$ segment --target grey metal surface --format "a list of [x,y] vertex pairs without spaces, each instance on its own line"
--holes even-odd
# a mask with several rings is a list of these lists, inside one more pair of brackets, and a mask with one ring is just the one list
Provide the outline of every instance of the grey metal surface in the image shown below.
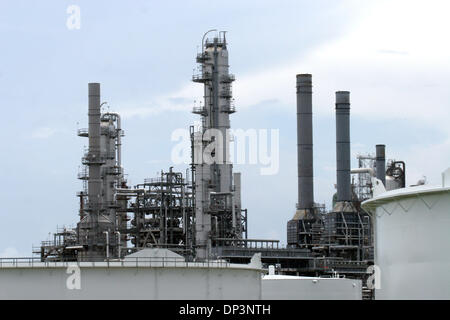
[[385,149],[385,145],[384,145],[378,144],[380,145],[376,145],[376,177],[383,182],[383,185],[386,186],[386,168]]
[[313,138],[312,115],[312,76],[309,74],[298,74],[297,77],[297,148],[298,170],[298,209],[312,209],[314,205],[313,168]]
[[88,115],[89,119],[89,151],[88,155],[90,162],[88,165],[89,169],[88,190],[89,208],[92,216],[98,215],[101,203],[101,184],[102,182],[100,174],[101,163],[100,136],[101,131],[100,122],[101,111],[100,110],[100,83],[88,83],[89,105],[89,111]]
[[234,203],[233,208],[235,208],[235,212],[233,212],[233,227],[236,228],[242,224],[241,218],[241,214],[240,214],[242,206],[241,203],[241,173],[239,172],[234,172],[233,175],[233,181],[234,189],[233,193],[234,195],[233,199]]
[[305,277],[283,276],[269,276],[264,277],[262,281],[262,299],[265,300],[362,300],[362,280],[339,278],[321,278]]
[[247,266],[231,265],[225,262],[188,263],[177,259],[169,258],[167,259],[131,259],[119,262],[90,262],[80,263],[80,289],[71,287],[75,263],[36,263],[32,265],[6,266],[0,264],[0,299],[42,299],[46,300],[87,299],[136,299],[205,300],[211,299],[224,300],[261,300],[261,270]]
[[346,201],[352,201],[351,192],[350,169],[350,92],[346,91],[338,91],[336,94],[336,152],[337,174],[337,202]]

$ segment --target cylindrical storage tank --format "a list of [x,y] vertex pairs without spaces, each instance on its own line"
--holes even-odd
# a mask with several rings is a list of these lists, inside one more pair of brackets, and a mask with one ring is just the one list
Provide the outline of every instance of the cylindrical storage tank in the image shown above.
[[[0,265],[0,300],[36,300],[96,300],[100,299],[107,300],[225,300],[261,300],[261,270],[243,265],[235,265],[223,263],[223,267],[218,263],[203,264],[172,260],[163,264],[161,259],[154,262],[150,260],[136,261],[85,262],[69,264],[60,262],[49,264],[36,262],[32,265],[30,261],[24,259],[19,265],[5,264]],[[80,275],[79,280],[75,280],[76,273]],[[79,290],[75,287],[79,282]]]
[[382,193],[363,203],[363,208],[370,211],[374,220],[375,252],[375,299],[450,299],[450,169],[443,178],[444,184],[438,187],[422,186],[405,188]]
[[269,273],[269,275],[264,276],[262,280],[262,299],[265,300],[362,300],[362,280],[342,278],[329,278],[307,277],[303,277],[283,275],[274,275]]

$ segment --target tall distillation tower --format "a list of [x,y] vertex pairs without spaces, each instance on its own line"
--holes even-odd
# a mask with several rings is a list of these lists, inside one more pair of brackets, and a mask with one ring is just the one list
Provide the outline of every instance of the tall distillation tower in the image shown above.
[[83,170],[79,178],[87,181],[87,190],[79,193],[80,201],[80,221],[77,226],[78,242],[83,248],[79,255],[81,260],[101,260],[110,256],[120,256],[120,243],[126,244],[126,238],[118,230],[126,229],[126,213],[127,199],[116,194],[117,190],[125,185],[121,163],[121,137],[123,133],[120,126],[120,115],[113,113],[101,114],[100,83],[89,83],[88,87],[89,97],[89,129],[79,131],[79,136],[89,137],[89,149],[82,161],[87,168]]
[[231,85],[235,77],[229,73],[227,42],[223,30],[215,38],[205,40],[206,33],[202,40],[202,52],[197,55],[197,63],[199,63],[199,74],[193,76],[193,81],[204,84],[204,105],[194,108],[193,113],[200,114],[202,119],[201,129],[193,133],[193,143],[194,147],[193,158],[195,174],[195,217],[196,259],[207,259],[210,255],[211,246],[214,246],[217,239],[242,239],[243,230],[240,198],[240,173],[232,174],[232,164],[230,160],[230,114],[235,112],[232,96]]

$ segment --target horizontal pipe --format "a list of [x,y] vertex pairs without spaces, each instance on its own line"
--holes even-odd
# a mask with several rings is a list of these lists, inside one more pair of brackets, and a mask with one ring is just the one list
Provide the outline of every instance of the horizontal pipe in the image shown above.
[[351,174],[370,173],[369,174],[374,177],[376,176],[375,171],[374,169],[370,168],[357,168],[355,169],[351,169]]

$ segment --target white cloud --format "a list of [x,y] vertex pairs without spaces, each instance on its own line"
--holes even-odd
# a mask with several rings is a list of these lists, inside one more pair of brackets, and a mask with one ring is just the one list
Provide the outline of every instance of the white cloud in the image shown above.
[[119,104],[125,106],[118,110],[123,118],[142,117],[152,116],[160,114],[164,112],[190,112],[195,105],[199,105],[199,98],[202,94],[202,88],[200,85],[193,83],[188,83],[180,89],[171,93],[166,94],[156,97],[149,98],[149,102],[142,105],[136,101],[123,102]]
[[[450,82],[450,43],[445,41],[450,25],[450,20],[445,17],[450,8],[450,2],[437,0],[425,3],[421,1],[392,0],[375,2],[367,6],[360,19],[344,37],[315,48],[300,58],[279,64],[268,61],[264,69],[247,74],[237,74],[237,81],[232,85],[237,108],[247,108],[265,101],[279,101],[290,109],[295,109],[295,74],[300,73],[312,73],[314,90],[314,113],[332,115],[334,103],[334,92],[338,90],[351,90],[352,108],[353,114],[380,119],[393,118],[425,122],[434,125],[437,120],[442,126],[449,121],[447,102],[450,98],[450,93],[444,84]],[[150,99],[148,105],[132,107],[138,102],[120,105],[130,106],[120,111],[126,117],[155,115],[167,111],[190,111],[194,105],[194,99],[201,100],[202,85],[187,82],[182,88],[171,93]]]
[[399,158],[403,159],[407,159],[406,176],[408,185],[414,184],[425,175],[428,183],[432,185],[437,185],[441,184],[441,173],[445,170],[450,167],[450,137],[444,141],[437,143],[431,143],[428,145],[422,145],[412,144],[409,148],[402,152],[399,152]]
[[32,132],[31,137],[35,139],[46,139],[52,136],[56,133],[56,130],[48,127],[41,127],[36,129]]
[[235,86],[236,105],[240,107],[248,107],[264,100],[277,99],[290,108],[295,108],[295,74],[300,73],[312,73],[313,77],[315,113],[332,115],[334,102],[334,92],[338,90],[349,90],[352,94],[352,113],[374,118],[391,118],[408,119],[435,124],[436,118],[444,125],[449,120],[447,103],[450,99],[446,84],[450,81],[450,44],[445,40],[450,26],[450,20],[446,19],[446,13],[450,7],[450,2],[432,0],[431,4],[422,2],[397,0],[376,2],[375,6],[369,7],[359,23],[353,27],[351,32],[340,39],[323,45],[308,53],[306,57],[300,58],[281,65],[274,65],[259,72],[238,77]]

